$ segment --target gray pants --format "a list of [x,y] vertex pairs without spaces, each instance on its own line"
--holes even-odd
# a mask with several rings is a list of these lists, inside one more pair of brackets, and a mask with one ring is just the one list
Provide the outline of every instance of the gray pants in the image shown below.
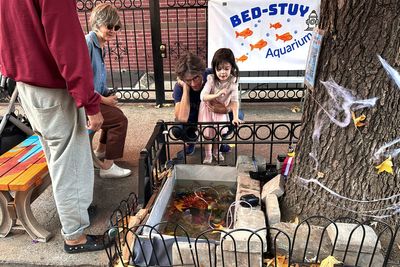
[[77,109],[73,99],[68,93],[66,89],[51,89],[28,85],[24,83],[18,82],[17,87],[22,105],[35,133],[39,136],[46,158],[52,182],[53,192],[57,209],[62,227],[61,232],[64,238],[69,240],[78,238],[90,224],[87,209],[92,202],[94,181],[94,172],[89,140],[86,125],[86,116],[83,108]]

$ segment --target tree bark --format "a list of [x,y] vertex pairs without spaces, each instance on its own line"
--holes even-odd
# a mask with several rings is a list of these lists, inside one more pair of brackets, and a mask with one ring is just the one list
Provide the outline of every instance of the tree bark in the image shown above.
[[[400,196],[390,200],[367,203],[363,203],[346,200],[332,194],[315,184],[306,185],[300,182],[300,178],[309,179],[314,178],[335,192],[345,197],[356,200],[372,200],[386,198],[400,193],[400,183],[399,179],[400,161],[398,157],[393,158],[394,175],[385,172],[378,175],[375,166],[387,158],[381,157],[377,160],[372,159],[375,151],[384,144],[400,137],[400,107],[400,90],[389,77],[383,68],[377,55],[381,55],[393,67],[399,71],[400,59],[400,4],[398,0],[340,0],[336,1],[322,0],[321,7],[319,28],[325,31],[322,47],[318,62],[316,82],[314,90],[308,90],[304,106],[301,135],[296,151],[295,165],[286,185],[286,193],[283,200],[283,212],[287,220],[297,216],[304,218],[314,215],[322,215],[333,219],[343,215],[359,219],[385,219],[392,223],[398,218],[392,205],[400,204]],[[341,128],[330,121],[326,115],[327,107],[333,103],[321,81],[326,81],[331,77],[338,84],[348,89],[356,99],[379,98],[374,107],[357,110],[356,117],[365,114],[367,125],[356,129],[352,121],[347,127]],[[319,142],[313,142],[312,136],[317,122],[322,122]],[[317,169],[315,162],[309,155],[314,149],[319,163]],[[337,118],[343,119],[344,115],[342,112]],[[395,147],[400,148],[400,143]]]

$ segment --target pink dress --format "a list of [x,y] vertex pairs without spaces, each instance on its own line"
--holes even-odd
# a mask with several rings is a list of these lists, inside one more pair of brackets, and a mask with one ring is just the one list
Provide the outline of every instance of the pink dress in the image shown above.
[[[233,101],[238,102],[238,85],[235,81],[236,77],[230,76],[228,80],[222,84],[214,82],[214,74],[207,75],[207,81],[202,90],[200,96],[201,102],[200,104],[198,122],[229,122],[229,118],[228,114],[215,113],[209,110],[206,105],[204,100],[204,95],[209,94],[214,94],[223,89],[226,88],[228,93],[224,95],[222,95],[215,99],[218,102],[227,106]],[[207,128],[203,130],[203,135],[208,138],[215,136],[215,131],[211,128]],[[220,134],[227,133],[228,128],[223,126]],[[216,128],[218,126],[213,126]]]

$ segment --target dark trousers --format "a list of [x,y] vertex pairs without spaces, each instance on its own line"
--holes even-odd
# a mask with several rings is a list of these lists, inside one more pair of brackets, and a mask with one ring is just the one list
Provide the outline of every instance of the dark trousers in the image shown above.
[[123,155],[128,123],[128,121],[126,117],[123,113],[118,107],[114,107],[104,104],[100,104],[100,110],[103,116],[104,120],[103,124],[101,128],[102,129],[99,142],[106,145],[106,150],[105,159],[114,160],[122,157]]

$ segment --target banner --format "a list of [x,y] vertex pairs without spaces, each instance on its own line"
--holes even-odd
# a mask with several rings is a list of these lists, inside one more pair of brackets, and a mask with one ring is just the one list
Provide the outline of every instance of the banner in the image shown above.
[[240,70],[247,71],[290,70],[304,70],[314,27],[318,26],[320,0],[289,0],[285,1],[261,0],[208,0],[208,65],[211,66],[211,60],[216,50],[223,47],[228,47],[233,51]]

